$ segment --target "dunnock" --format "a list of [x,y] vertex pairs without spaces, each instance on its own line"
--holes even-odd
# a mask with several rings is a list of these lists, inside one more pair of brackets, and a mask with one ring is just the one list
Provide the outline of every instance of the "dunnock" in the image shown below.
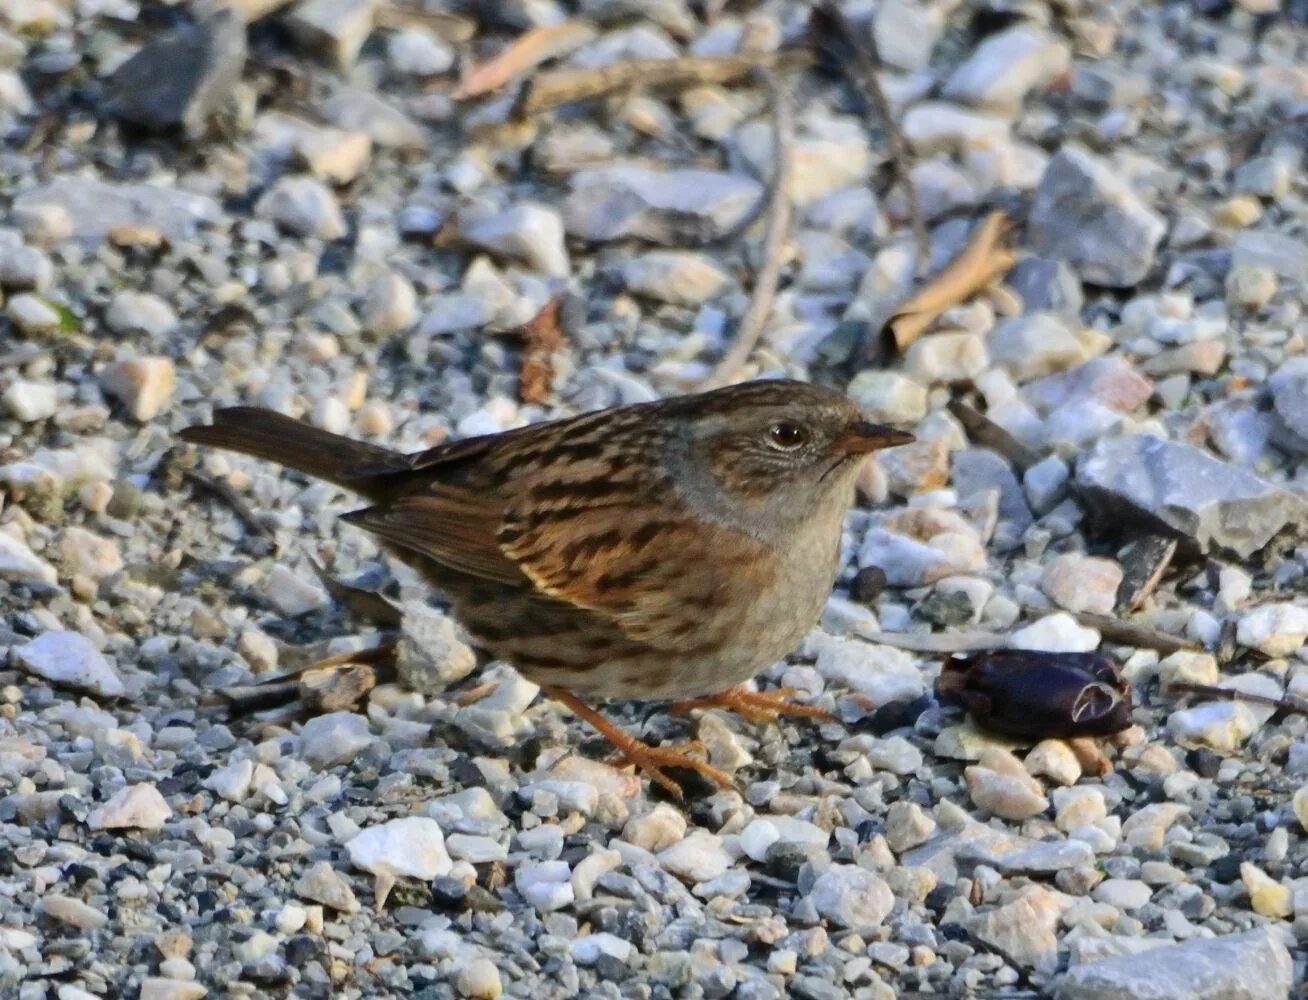
[[718,705],[761,719],[783,712],[821,713],[739,686],[792,649],[817,619],[838,573],[840,535],[861,461],[868,452],[912,441],[909,434],[863,421],[855,403],[831,390],[791,380],[747,382],[707,393],[606,410],[403,454],[329,433],[268,410],[240,407],[216,411],[213,425],[185,428],[182,438],[265,458],[361,494],[372,504],[344,518],[376,535],[445,594],[476,644],[515,667],[598,729],[654,780],[679,793],[661,767],[687,766],[728,787],[731,779],[679,747],[650,747],[624,732],[580,699],[682,699],[680,707]]

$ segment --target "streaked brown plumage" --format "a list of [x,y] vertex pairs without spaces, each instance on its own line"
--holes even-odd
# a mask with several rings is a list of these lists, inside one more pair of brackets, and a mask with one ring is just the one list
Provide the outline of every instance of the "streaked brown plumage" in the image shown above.
[[[577,699],[692,699],[734,688],[786,654],[816,621],[837,572],[839,537],[861,455],[910,440],[909,435],[863,422],[855,404],[833,391],[793,381],[761,381],[691,396],[609,410],[442,445],[410,456],[344,438],[263,409],[237,408],[217,411],[213,425],[187,428],[182,438],[266,458],[362,494],[371,504],[344,519],[379,536],[396,556],[419,569],[444,594],[474,641],[577,709]],[[656,761],[638,760],[660,781]]]

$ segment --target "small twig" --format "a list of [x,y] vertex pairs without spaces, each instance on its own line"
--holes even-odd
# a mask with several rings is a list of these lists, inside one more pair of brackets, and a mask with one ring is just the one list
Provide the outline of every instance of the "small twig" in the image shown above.
[[794,121],[790,98],[774,75],[768,74],[768,84],[772,100],[774,141],[773,146],[774,174],[762,248],[762,262],[755,280],[749,304],[737,330],[735,341],[708,379],[706,387],[720,386],[729,382],[748,359],[761,337],[771,310],[780,279],[784,251],[793,215],[790,192],[793,167]]
[[1172,561],[1178,547],[1178,539],[1159,535],[1148,535],[1130,544],[1123,558],[1123,578],[1117,592],[1116,603],[1118,610],[1127,613],[1137,610],[1155,590]]
[[539,26],[527,31],[510,43],[494,57],[469,70],[452,96],[456,100],[466,100],[495,91],[547,61],[568,54],[593,39],[596,34],[594,27],[584,21],[574,19],[557,24]]
[[1021,473],[1041,461],[1039,454],[1016,439],[1011,433],[965,402],[956,399],[949,402],[948,410],[961,423],[969,438],[974,442],[999,454]]
[[777,72],[807,65],[812,57],[801,49],[776,52],[722,56],[632,60],[591,69],[561,69],[541,74],[526,84],[515,105],[514,118],[528,117],[561,105],[635,88],[645,90],[666,89],[682,89],[709,84],[726,84],[745,79],[760,68]]
[[898,351],[903,352],[947,309],[966,300],[1012,268],[1018,258],[1013,251],[1000,245],[1012,224],[1003,212],[993,211],[976,226],[963,250],[942,270],[896,309],[886,325]]
[[1109,616],[1086,612],[1076,612],[1073,617],[1082,625],[1097,630],[1105,640],[1122,645],[1154,649],[1164,654],[1170,654],[1175,652],[1200,650],[1201,646],[1197,643],[1151,627],[1128,622]]
[[455,44],[467,42],[477,33],[477,21],[470,17],[446,12],[420,9],[389,3],[378,6],[374,13],[374,23],[377,27],[398,30],[414,27],[426,29],[444,41]]
[[889,156],[896,181],[903,187],[908,205],[910,222],[917,250],[918,274],[925,274],[930,260],[930,241],[911,174],[909,150],[878,75],[884,68],[874,36],[871,32],[860,38],[835,0],[827,0],[814,7],[810,22],[818,35],[839,42],[847,58],[836,58],[837,66],[863,95],[866,104],[875,111],[885,132]]
[[878,644],[905,651],[936,654],[947,654],[1008,648],[1009,638],[1006,634],[978,631],[965,631],[938,633],[906,633],[878,632],[855,628],[855,634],[869,643]]
[[275,542],[275,535],[266,525],[262,523],[237,492],[226,482],[211,478],[195,470],[188,470],[183,474],[185,480],[223,502],[249,530],[262,537]]
[[1308,700],[1288,694],[1280,698],[1244,691],[1234,688],[1227,688],[1188,682],[1175,682],[1167,685],[1166,692],[1199,695],[1216,700],[1233,701],[1245,701],[1299,714],[1308,714]]

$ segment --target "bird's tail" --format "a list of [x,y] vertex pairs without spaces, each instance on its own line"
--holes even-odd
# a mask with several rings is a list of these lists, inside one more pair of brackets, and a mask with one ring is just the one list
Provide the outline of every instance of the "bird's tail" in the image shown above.
[[271,461],[313,477],[325,480],[366,495],[371,492],[373,476],[359,474],[360,470],[379,470],[397,457],[397,452],[320,429],[270,410],[256,407],[232,407],[215,411],[212,424],[191,426],[181,431],[179,436],[185,441],[227,449]]

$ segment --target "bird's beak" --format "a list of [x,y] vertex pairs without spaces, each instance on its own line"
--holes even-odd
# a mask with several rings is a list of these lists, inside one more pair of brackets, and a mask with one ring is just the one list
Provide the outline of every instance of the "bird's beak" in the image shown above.
[[863,421],[855,421],[830,445],[833,453],[851,457],[911,443],[916,439],[912,434],[886,426]]

